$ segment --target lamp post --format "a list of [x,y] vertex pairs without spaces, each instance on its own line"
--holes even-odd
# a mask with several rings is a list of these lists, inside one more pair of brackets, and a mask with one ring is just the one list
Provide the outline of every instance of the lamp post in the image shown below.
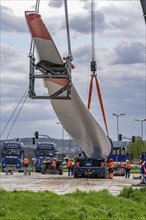
[[120,116],[124,116],[126,114],[123,113],[119,114],[113,113],[113,115],[117,117],[117,136],[118,146],[119,148],[119,118]]
[[[62,125],[62,140],[63,140],[62,145],[62,149],[64,152],[64,129]],[[61,123],[60,122],[56,122],[56,124],[60,124],[61,126]]]
[[146,121],[146,119],[141,119],[143,120],[137,119],[134,120],[137,121],[141,122],[141,137],[143,141],[143,122]]

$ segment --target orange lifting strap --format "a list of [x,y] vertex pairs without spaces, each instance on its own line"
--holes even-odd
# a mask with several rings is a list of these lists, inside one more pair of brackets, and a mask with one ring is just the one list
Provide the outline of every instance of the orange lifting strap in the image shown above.
[[92,96],[93,84],[93,78],[95,78],[96,86],[97,91],[100,104],[100,109],[101,107],[102,114],[104,121],[105,126],[108,138],[109,136],[108,129],[106,119],[104,108],[103,104],[102,97],[100,90],[100,88],[97,78],[97,76],[94,72],[92,75],[91,73],[91,78],[89,90],[88,103],[88,109],[90,109],[91,100]]

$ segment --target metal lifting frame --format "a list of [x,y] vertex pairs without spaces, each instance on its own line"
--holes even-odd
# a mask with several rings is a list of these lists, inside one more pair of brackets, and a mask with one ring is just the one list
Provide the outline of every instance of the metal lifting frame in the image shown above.
[[[39,64],[43,61],[41,61],[37,64],[35,64],[34,49],[34,41],[32,37],[30,51],[29,56],[30,60],[29,79],[29,97],[33,99],[71,99],[71,83],[72,85],[71,76],[71,69],[72,65],[71,63],[73,59],[71,51],[70,34],[69,30],[68,13],[68,9],[67,0],[64,0],[65,11],[66,25],[67,32],[68,50],[68,57],[65,58],[65,64],[60,67],[56,66],[52,67],[52,64],[51,67],[43,68],[44,67]],[[36,95],[35,90],[35,79],[65,79],[67,80],[67,84],[65,86],[58,90],[54,93],[50,95]],[[39,11],[39,8],[40,0],[36,0],[36,5],[35,10],[38,14]],[[38,75],[39,74],[35,74],[35,70],[39,70],[42,74]],[[61,94],[66,91],[66,96],[65,94],[61,95]]]
[[[61,67],[47,67],[47,69],[38,64],[35,64],[35,59],[34,55],[30,54],[29,55],[30,60],[29,79],[29,97],[33,99],[71,99],[71,62],[69,57],[66,58],[66,60],[65,64]],[[67,79],[67,83],[65,86],[58,90],[54,93],[50,95],[49,94],[45,95],[36,95],[35,90],[35,79]],[[35,70],[39,70],[42,74],[37,74],[36,75]],[[61,94],[66,91],[66,96],[65,94],[61,95]]]

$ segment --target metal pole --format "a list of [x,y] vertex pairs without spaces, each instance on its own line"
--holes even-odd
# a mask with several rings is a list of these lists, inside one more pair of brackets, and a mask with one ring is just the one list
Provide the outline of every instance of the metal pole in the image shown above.
[[146,121],[146,119],[142,119],[142,120],[139,119],[135,119],[135,121],[141,122],[141,137],[143,141],[143,122]]
[[143,141],[143,119],[141,122],[141,135]]
[[[64,153],[64,130],[63,126],[62,127],[62,149]],[[55,122],[60,125],[61,125],[63,125],[61,123],[59,122]]]
[[118,148],[120,144],[119,143],[119,116],[124,116],[125,114],[126,113],[117,114],[113,113],[113,115],[117,117],[117,136]]

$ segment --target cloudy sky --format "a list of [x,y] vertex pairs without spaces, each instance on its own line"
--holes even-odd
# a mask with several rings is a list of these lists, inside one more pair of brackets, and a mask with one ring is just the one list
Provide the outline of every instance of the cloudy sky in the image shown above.
[[[110,136],[113,140],[117,140],[117,130],[116,126],[117,118],[111,114],[115,113],[118,114],[125,113],[125,116],[119,117],[119,129],[120,133],[127,137],[141,135],[141,123],[134,120],[146,118],[146,91],[145,87],[146,83],[146,63],[145,46],[146,42],[145,38],[146,30],[141,5],[139,0],[119,0],[112,1],[100,0],[96,0],[96,33],[95,40],[97,68],[97,74],[101,89],[108,126]],[[62,127],[57,118],[53,110],[49,100],[32,100],[25,95],[25,92],[28,87],[29,65],[29,61],[28,56],[30,48],[31,37],[24,16],[24,10],[35,10],[35,0],[1,0],[0,6],[1,22],[1,99],[1,133],[4,132],[0,139],[20,137],[33,137],[34,131],[38,130],[41,134],[45,134],[55,138],[62,138]],[[68,0],[71,42],[73,61],[75,68],[72,73],[73,82],[83,101],[87,106],[89,85],[91,76],[90,66],[91,56],[91,8],[90,1],[86,0]],[[40,13],[56,44],[61,55],[64,56],[68,54],[67,47],[66,31],[63,0],[41,0],[40,7]],[[95,86],[94,85],[91,107],[92,114],[104,129],[104,125]],[[46,93],[46,91],[43,87],[43,83],[38,83],[39,91]],[[143,124],[143,136],[146,140],[146,121]],[[22,97],[21,103],[25,103],[20,112],[20,106],[14,111]],[[70,138],[65,131],[65,139]],[[10,122],[5,130],[4,129],[9,120]],[[17,118],[19,110],[20,114]]]

